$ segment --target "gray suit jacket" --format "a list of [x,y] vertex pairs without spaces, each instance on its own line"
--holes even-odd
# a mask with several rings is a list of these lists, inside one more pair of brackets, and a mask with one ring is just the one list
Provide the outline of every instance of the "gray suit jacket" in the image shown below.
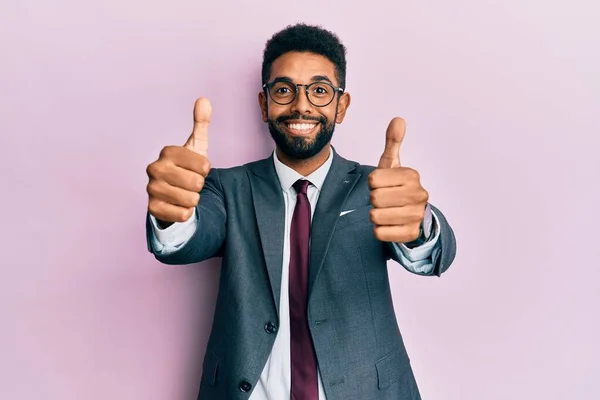
[[[315,209],[311,231],[308,319],[322,378],[328,400],[418,400],[420,396],[396,319],[391,296],[386,263],[389,259],[400,261],[392,245],[375,239],[369,218],[370,198],[368,175],[374,168],[346,160],[334,152],[334,158]],[[225,169],[213,168],[206,179],[198,207],[199,226],[193,238],[182,248],[167,256],[155,255],[158,260],[167,264],[188,264],[222,256],[222,266],[213,326],[207,346],[198,398],[202,400],[247,399],[259,378],[275,339],[278,317],[284,233],[284,201],[272,157],[244,165]],[[435,267],[433,275],[440,275],[449,267],[455,256],[455,239],[452,230],[439,210],[432,206],[440,222],[441,236],[432,256]],[[149,240],[151,225],[147,219],[148,249],[153,251]],[[356,210],[340,218],[340,211]]]

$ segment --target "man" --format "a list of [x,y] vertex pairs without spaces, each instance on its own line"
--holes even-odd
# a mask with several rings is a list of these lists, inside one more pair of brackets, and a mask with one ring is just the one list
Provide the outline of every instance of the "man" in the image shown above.
[[342,122],[350,104],[350,94],[345,91],[345,48],[334,34],[319,27],[297,24],[274,35],[265,46],[262,72],[263,88],[257,97],[263,118],[277,147],[269,158],[228,169],[212,168],[207,157],[211,104],[203,97],[195,103],[193,132],[183,147],[165,146],[158,160],[149,165],[147,236],[149,250],[164,264],[188,264],[222,256],[220,285],[212,329],[205,356],[198,398],[203,400],[232,399],[268,400],[421,399],[394,313],[387,272],[386,260],[392,259],[414,274],[439,276],[451,265],[455,254],[455,238],[441,211],[428,203],[428,193],[420,184],[419,173],[400,164],[399,151],[406,127],[403,120],[395,117],[387,129],[385,147],[377,168],[348,161],[336,153],[330,143],[336,125]]

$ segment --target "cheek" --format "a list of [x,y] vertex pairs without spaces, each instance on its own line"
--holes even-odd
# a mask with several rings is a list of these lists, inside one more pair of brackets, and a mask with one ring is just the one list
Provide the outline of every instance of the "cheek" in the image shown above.
[[330,108],[329,107],[325,110],[322,111],[323,115],[327,120],[329,124],[335,123],[336,119],[336,111],[335,106]]
[[267,108],[267,115],[268,119],[273,120],[274,120],[278,117],[285,114],[291,114],[291,111],[284,106],[269,104]]

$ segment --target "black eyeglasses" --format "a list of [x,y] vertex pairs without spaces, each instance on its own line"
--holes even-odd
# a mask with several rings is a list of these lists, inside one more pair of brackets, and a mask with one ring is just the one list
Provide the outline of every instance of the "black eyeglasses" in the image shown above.
[[298,94],[299,86],[304,86],[306,95],[310,103],[317,107],[324,107],[330,104],[334,99],[337,93],[343,93],[345,89],[336,87],[329,83],[320,81],[309,84],[296,84],[292,82],[284,80],[276,80],[263,85],[263,88],[273,101],[280,105],[287,105],[293,102],[296,98]]

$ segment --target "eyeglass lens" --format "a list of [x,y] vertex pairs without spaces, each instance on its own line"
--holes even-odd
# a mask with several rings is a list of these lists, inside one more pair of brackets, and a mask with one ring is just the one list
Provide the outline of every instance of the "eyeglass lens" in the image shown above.
[[[308,92],[308,100],[316,106],[324,106],[331,102],[335,95],[335,91],[328,83],[316,82],[307,86]],[[297,94],[296,91],[296,86],[292,83],[283,81],[285,82],[277,82],[272,85],[269,93],[272,99],[277,103],[283,105],[289,104],[294,101]],[[300,86],[298,90],[303,90],[304,86]]]

